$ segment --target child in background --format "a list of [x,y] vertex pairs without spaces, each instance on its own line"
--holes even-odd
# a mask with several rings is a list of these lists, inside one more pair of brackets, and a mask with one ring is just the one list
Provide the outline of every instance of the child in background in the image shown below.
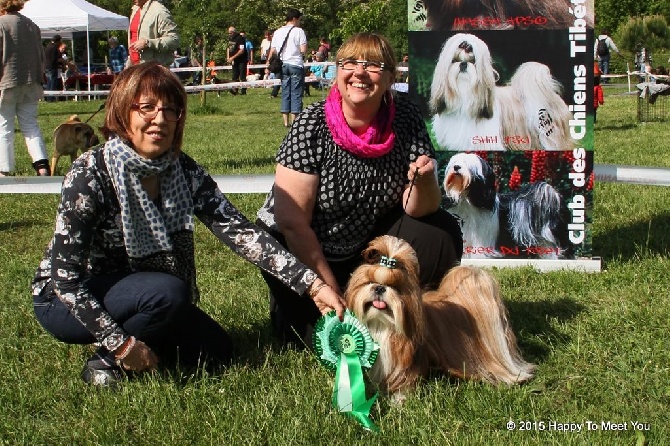
[[594,65],[594,124],[596,121],[596,116],[597,110],[599,106],[604,104],[604,98],[603,89],[600,84],[601,78],[601,73],[599,67],[596,62]]

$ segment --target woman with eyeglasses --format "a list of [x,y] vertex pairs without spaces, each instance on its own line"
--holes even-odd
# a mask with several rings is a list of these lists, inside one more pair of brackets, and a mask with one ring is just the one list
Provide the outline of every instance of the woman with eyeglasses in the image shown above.
[[226,363],[234,353],[231,339],[219,323],[198,308],[193,232],[195,216],[225,245],[300,295],[306,294],[324,314],[333,309],[342,317],[343,302],[333,289],[324,286],[321,279],[282,247],[268,234],[247,220],[220,191],[211,176],[181,149],[184,130],[187,96],[180,80],[158,62],[147,62],[123,70],[114,81],[109,94],[103,131],[106,142],[79,157],[64,178],[54,234],[32,283],[34,310],[41,325],[58,340],[73,344],[96,344],[97,351],[86,363],[82,375],[84,381],[97,385],[110,385],[124,378],[124,371],[139,372],[154,369],[158,364],[190,366]]
[[[419,108],[404,95],[390,91],[395,79],[396,61],[388,39],[373,33],[359,33],[343,43],[336,56],[338,66],[335,82],[325,100],[312,104],[299,115],[279,148],[274,186],[258,214],[258,223],[267,229],[298,258],[316,272],[332,289],[341,294],[351,273],[359,265],[361,251],[376,236],[390,234],[407,240],[418,253],[422,286],[436,287],[446,271],[460,262],[462,251],[462,236],[457,220],[441,208],[441,192],[438,186],[435,153]],[[270,292],[270,309],[275,335],[284,340],[310,343],[313,327],[320,314],[315,305],[264,273]]]

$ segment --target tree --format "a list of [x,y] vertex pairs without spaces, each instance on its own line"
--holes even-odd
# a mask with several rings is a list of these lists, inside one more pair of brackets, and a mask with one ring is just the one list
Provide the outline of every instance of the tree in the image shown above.
[[407,36],[407,4],[405,0],[370,0],[369,2],[347,1],[343,2],[343,9],[337,14],[341,26],[334,30],[331,36],[334,42],[340,43],[357,32],[378,32],[386,36],[390,41],[396,52],[397,58],[408,49]]
[[666,49],[670,47],[670,29],[667,22],[663,16],[649,16],[651,17],[630,18],[626,24],[621,27],[617,35],[620,47],[634,53],[642,46],[646,47],[652,54],[653,52]]
[[653,15],[661,15],[665,17],[666,22],[670,22],[670,3],[666,0],[649,0],[645,1],[633,0],[595,0],[596,28],[597,33],[603,29],[607,29],[611,34],[615,34],[619,27],[625,25],[629,18]]

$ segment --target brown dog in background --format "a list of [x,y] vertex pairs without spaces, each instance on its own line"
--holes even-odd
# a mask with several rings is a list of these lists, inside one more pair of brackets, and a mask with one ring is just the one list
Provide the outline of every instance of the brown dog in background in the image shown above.
[[99,143],[99,140],[95,133],[94,129],[88,124],[81,121],[77,115],[72,115],[66,122],[58,126],[54,131],[54,153],[51,164],[51,175],[54,176],[59,158],[64,155],[69,155],[73,163],[76,158],[79,151],[84,152],[89,148]]

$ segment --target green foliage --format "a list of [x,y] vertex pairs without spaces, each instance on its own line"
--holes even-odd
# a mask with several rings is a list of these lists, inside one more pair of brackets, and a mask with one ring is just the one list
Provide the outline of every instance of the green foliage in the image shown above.
[[617,43],[619,49],[624,49],[633,52],[637,51],[642,45],[654,54],[657,50],[667,50],[670,46],[670,28],[665,18],[661,16],[649,16],[645,17],[630,18],[627,23],[620,28],[616,35]]
[[634,0],[597,0],[595,3],[596,25],[596,32],[599,33],[603,29],[607,29],[611,35],[614,35],[621,26],[625,25],[630,18],[654,15],[660,15],[666,18],[666,22],[670,22],[670,3],[666,0],[648,0],[644,1]]

